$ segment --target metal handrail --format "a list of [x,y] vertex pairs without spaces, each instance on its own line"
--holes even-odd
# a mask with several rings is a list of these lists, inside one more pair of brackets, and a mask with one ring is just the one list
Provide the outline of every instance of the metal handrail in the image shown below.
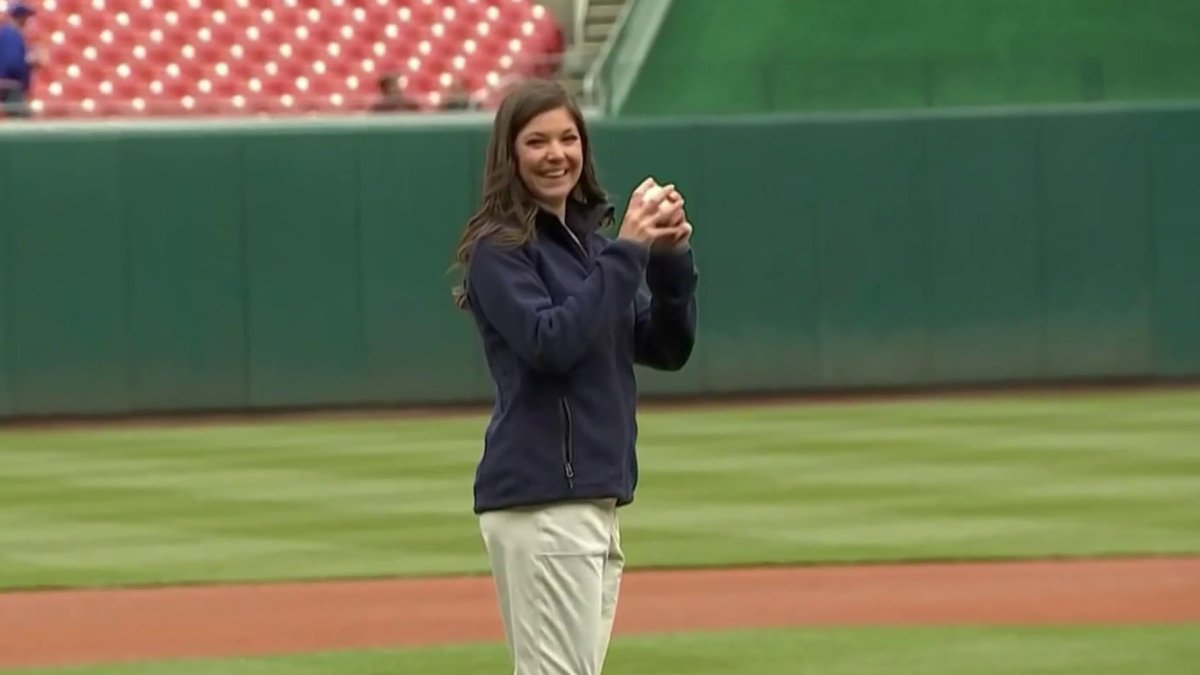
[[611,29],[598,55],[589,68],[583,80],[583,92],[586,99],[596,104],[599,109],[607,113],[609,109],[607,92],[603,100],[598,100],[596,93],[596,82],[605,64],[612,55],[618,37],[623,31],[635,4],[639,0],[625,0]]

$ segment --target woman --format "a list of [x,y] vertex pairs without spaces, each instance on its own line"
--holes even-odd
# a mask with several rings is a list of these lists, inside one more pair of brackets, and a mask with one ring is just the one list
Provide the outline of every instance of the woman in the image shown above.
[[662,370],[679,370],[688,361],[695,340],[697,275],[689,242],[691,231],[679,192],[646,179],[632,195],[615,240],[598,232],[613,221],[613,210],[597,180],[584,119],[566,92],[557,83],[534,80],[517,85],[499,105],[488,148],[481,208],[467,221],[455,258],[465,269],[464,284],[455,289],[456,304],[474,315],[497,395],[475,479],[474,504],[497,589],[501,616],[516,675],[594,675],[600,673],[608,647],[623,564],[616,508],[632,502],[637,478],[634,363]]

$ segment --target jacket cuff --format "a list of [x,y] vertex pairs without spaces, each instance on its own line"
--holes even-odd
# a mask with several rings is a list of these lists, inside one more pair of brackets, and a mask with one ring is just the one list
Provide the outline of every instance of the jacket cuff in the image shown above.
[[609,246],[625,255],[630,256],[640,267],[644,269],[650,260],[650,249],[646,246],[641,245],[635,242],[624,239],[614,239]]
[[647,284],[652,294],[675,297],[683,297],[693,293],[697,279],[692,249],[688,248],[678,249],[669,252],[665,251],[654,255],[647,269]]

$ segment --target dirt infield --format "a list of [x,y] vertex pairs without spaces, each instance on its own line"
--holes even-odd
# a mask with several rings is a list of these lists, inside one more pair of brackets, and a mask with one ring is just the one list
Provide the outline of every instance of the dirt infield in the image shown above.
[[[1200,622],[1200,557],[1085,561],[937,564],[630,572],[622,588],[617,634],[816,625],[882,625],[1156,623]],[[250,656],[354,648],[399,647],[500,640],[501,635],[490,578],[291,583],[143,589],[0,593],[0,667],[63,665],[196,657]]]

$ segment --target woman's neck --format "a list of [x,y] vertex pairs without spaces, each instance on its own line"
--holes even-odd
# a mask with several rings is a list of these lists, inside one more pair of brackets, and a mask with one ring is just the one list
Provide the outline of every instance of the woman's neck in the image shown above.
[[566,222],[566,202],[565,201],[555,204],[543,202],[539,202],[540,206],[548,212],[556,216],[564,223]]

